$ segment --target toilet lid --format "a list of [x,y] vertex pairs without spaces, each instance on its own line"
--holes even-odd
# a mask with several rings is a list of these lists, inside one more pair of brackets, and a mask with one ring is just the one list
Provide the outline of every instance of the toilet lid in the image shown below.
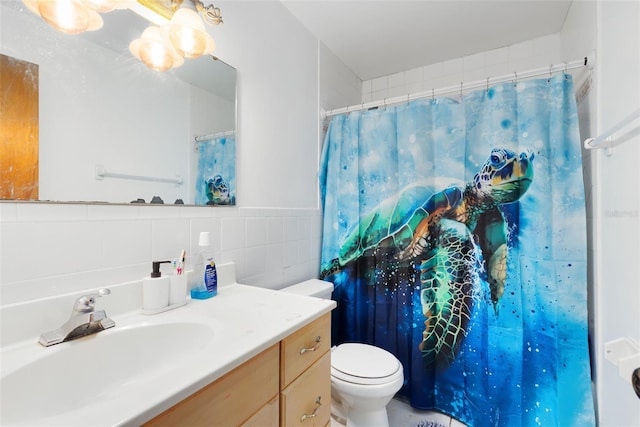
[[353,381],[355,377],[363,379],[383,379],[391,376],[398,372],[401,367],[400,363],[397,358],[387,351],[377,347],[365,344],[357,343],[346,343],[333,348],[331,355],[331,360],[332,374],[337,377],[349,381]]

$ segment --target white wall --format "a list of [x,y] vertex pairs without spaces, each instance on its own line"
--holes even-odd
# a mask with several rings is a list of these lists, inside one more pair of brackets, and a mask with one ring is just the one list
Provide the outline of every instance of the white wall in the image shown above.
[[[619,376],[617,368],[604,359],[604,344],[617,338],[628,337],[640,345],[640,248],[640,174],[638,167],[640,160],[640,136],[615,148],[610,157],[602,149],[593,154],[596,166],[593,171],[593,182],[596,201],[593,213],[595,226],[595,284],[596,304],[595,323],[597,335],[595,348],[599,417],[601,426],[640,425],[640,400],[634,394],[630,384]],[[607,1],[597,3],[597,101],[596,124],[598,133],[604,132],[640,107],[640,1],[617,2]],[[640,120],[636,120],[635,126],[640,126]]]
[[193,255],[200,231],[211,231],[217,262],[236,261],[240,282],[275,288],[317,276],[319,267],[321,226],[317,187],[319,94],[330,104],[334,98],[327,87],[340,87],[343,83],[332,84],[330,76],[349,74],[339,61],[323,60],[326,77],[320,89],[318,80],[319,46],[317,40],[278,2],[230,2],[219,2],[226,23],[210,31],[218,45],[216,53],[238,70],[238,207],[214,208],[27,203],[0,202],[0,304],[5,305],[48,296],[80,291],[140,279],[149,273],[151,260],[176,257],[183,247]]

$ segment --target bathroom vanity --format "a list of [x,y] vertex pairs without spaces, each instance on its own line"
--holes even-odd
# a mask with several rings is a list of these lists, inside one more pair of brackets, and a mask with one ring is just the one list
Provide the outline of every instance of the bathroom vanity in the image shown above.
[[[133,282],[109,287],[112,293],[97,303],[116,322],[114,327],[96,334],[44,348],[38,342],[38,334],[65,321],[77,295],[70,295],[2,308],[2,358],[0,390],[0,423],[4,426],[18,425],[115,426],[213,425],[236,426],[327,426],[330,415],[330,316],[336,302],[237,284],[220,286],[218,295],[208,300],[190,300],[186,306],[155,315],[145,315],[140,312],[141,282]],[[23,325],[18,334],[15,329]]]
[[222,377],[146,423],[146,427],[167,427],[179,425],[200,426],[216,425],[265,427],[270,426],[328,426],[330,419],[330,312],[306,325]]

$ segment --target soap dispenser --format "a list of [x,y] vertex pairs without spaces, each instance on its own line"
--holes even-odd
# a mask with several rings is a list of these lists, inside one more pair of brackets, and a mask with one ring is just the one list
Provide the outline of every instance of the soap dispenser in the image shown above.
[[160,269],[160,264],[166,263],[170,263],[170,261],[152,261],[152,271],[149,277],[145,277],[143,280],[143,313],[148,314],[153,314],[161,311],[167,307],[169,303],[169,287],[170,281],[168,276],[162,276]]

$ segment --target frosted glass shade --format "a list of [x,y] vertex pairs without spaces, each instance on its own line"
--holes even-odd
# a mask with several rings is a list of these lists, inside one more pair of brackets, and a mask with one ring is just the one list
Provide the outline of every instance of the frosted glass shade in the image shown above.
[[92,31],[100,29],[103,25],[103,21],[100,15],[95,11],[89,8],[80,0],[22,0],[30,10],[44,19],[49,25],[62,32],[68,34],[77,34],[86,31]]
[[187,8],[180,8],[173,16],[167,27],[168,35],[170,41],[178,53],[187,58],[196,58],[204,54],[211,54],[215,49],[215,43],[212,37],[206,32],[203,21],[195,11]]
[[118,2],[117,0],[82,0],[88,8],[100,13],[105,13],[114,10]]
[[148,67],[157,71],[166,71],[172,68],[179,67],[184,63],[184,59],[176,52],[171,45],[162,34],[160,28],[156,26],[149,26],[145,30],[140,38],[131,42],[129,47],[132,54],[142,61]]

